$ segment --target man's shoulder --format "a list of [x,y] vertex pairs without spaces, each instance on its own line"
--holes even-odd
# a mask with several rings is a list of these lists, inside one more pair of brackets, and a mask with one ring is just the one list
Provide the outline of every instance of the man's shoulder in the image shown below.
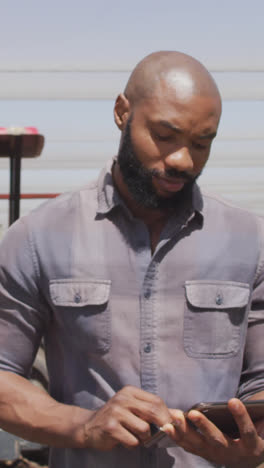
[[34,244],[40,244],[52,242],[60,242],[60,239],[71,239],[75,231],[81,224],[83,216],[85,215],[86,220],[91,220],[95,219],[97,210],[97,199],[98,195],[97,186],[97,181],[93,181],[83,187],[74,191],[64,193],[43,203],[25,215],[21,216],[18,220],[9,227],[1,241],[1,247],[4,241],[11,244],[18,242],[21,243],[28,238]]
[[204,209],[216,210],[215,214],[222,212],[227,215],[230,214],[233,216],[237,216],[239,217],[257,221],[258,220],[264,219],[263,217],[247,208],[241,206],[225,198],[214,193],[205,191],[206,190],[201,190],[202,196],[204,203]]
[[258,239],[261,239],[262,244],[264,241],[264,217],[248,209],[235,204],[235,203],[213,193],[211,193],[202,190],[203,206],[203,213],[205,222],[209,223],[209,225],[219,226],[232,232],[240,233],[241,236],[254,236]]
[[86,203],[86,212],[92,211],[96,211],[97,207],[97,181],[95,180],[77,190],[63,193],[58,196],[43,203],[26,215],[22,220],[32,223],[38,223],[42,221],[49,224],[52,220],[56,219],[57,224],[62,217],[65,221],[72,222],[73,218],[79,215],[82,209],[82,205]]

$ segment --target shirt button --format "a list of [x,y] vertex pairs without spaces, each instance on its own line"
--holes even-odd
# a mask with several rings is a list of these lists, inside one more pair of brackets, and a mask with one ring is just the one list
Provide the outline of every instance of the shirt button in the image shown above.
[[144,294],[145,299],[149,299],[151,294],[151,293],[149,289],[145,291]]
[[218,294],[216,297],[215,301],[217,305],[221,305],[223,303],[223,299],[221,295],[222,294]]
[[81,301],[81,295],[78,293],[76,293],[74,298],[74,302],[76,303],[80,303]]
[[144,352],[146,353],[150,353],[152,348],[150,343],[147,343],[144,347]]

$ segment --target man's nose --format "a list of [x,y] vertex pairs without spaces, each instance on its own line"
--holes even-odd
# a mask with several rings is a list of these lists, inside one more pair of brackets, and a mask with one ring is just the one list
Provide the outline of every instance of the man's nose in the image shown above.
[[165,161],[167,168],[173,168],[181,172],[192,172],[194,167],[193,160],[189,151],[188,147],[184,146],[182,146],[182,147],[173,152],[172,152],[166,156]]

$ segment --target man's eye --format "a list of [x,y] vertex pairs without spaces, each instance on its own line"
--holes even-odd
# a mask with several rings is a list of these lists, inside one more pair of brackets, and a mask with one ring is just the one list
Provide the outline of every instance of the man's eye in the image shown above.
[[202,144],[197,142],[193,142],[192,144],[194,148],[198,149],[199,150],[205,150],[209,147],[208,146],[207,144]]
[[171,135],[163,135],[156,133],[154,133],[154,136],[156,140],[163,141],[171,141],[173,139],[173,135],[169,134]]

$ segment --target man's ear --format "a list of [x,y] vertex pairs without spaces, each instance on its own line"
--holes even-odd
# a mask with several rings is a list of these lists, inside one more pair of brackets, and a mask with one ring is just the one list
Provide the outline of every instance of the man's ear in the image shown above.
[[124,94],[119,94],[116,100],[114,108],[114,116],[115,122],[118,127],[121,131],[123,131],[125,127],[130,114],[130,104],[128,100]]

